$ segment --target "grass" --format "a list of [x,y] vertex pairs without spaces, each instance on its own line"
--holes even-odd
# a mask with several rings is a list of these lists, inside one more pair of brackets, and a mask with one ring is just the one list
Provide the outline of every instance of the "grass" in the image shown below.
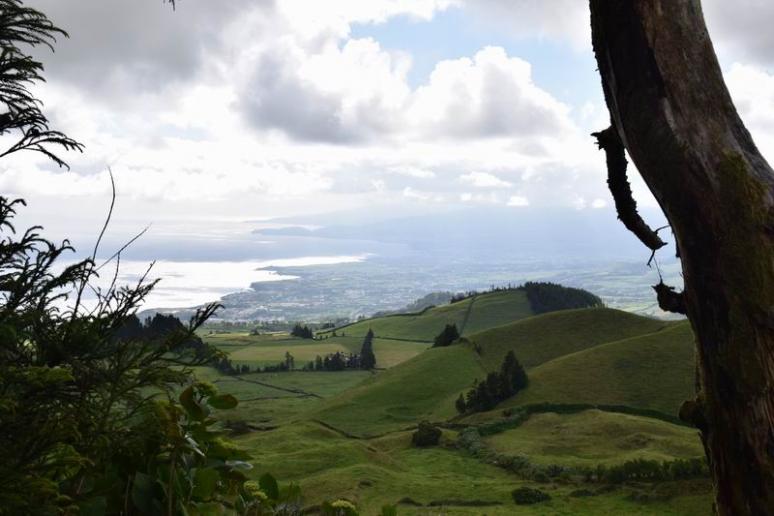
[[683,322],[657,333],[604,344],[554,359],[529,371],[530,387],[503,406],[521,405],[541,402],[564,403],[587,403],[620,405],[657,410],[667,414],[675,415],[683,401],[694,396],[694,377],[695,371],[693,335],[688,323]]
[[482,378],[484,374],[472,349],[465,346],[452,346],[431,349],[398,366],[381,373],[346,391],[322,407],[315,417],[341,430],[361,435],[374,435],[410,426],[423,419],[436,420],[446,419],[454,415],[454,400],[460,391],[468,387],[474,378]]
[[561,415],[554,413],[534,414],[523,424],[517,428],[484,439],[491,447],[502,453],[527,455],[534,463],[580,466],[612,465],[635,459],[645,459],[662,461],[678,458],[702,457],[704,452],[696,430],[649,418],[594,410],[589,410],[577,414]]
[[497,370],[508,350],[513,350],[521,363],[528,369],[562,356],[586,349],[605,343],[656,332],[669,327],[671,323],[643,317],[617,310],[605,308],[591,308],[553,312],[533,317],[473,334],[467,337],[483,348],[482,362],[487,370]]
[[196,368],[196,378],[212,382],[221,393],[233,394],[240,403],[237,409],[221,412],[222,419],[244,421],[260,426],[284,424],[297,420],[318,407],[326,400],[351,388],[373,375],[366,371],[318,372],[260,373],[235,376],[223,375],[212,368]]
[[[269,470],[285,483],[300,483],[307,506],[336,498],[345,498],[355,502],[362,514],[378,514],[382,506],[409,499],[423,505],[419,507],[404,503],[398,505],[400,515],[426,515],[430,514],[459,515],[592,515],[607,514],[704,516],[710,513],[709,486],[704,482],[671,483],[666,486],[673,496],[668,499],[656,499],[647,503],[634,501],[631,493],[642,492],[641,488],[621,487],[584,498],[569,496],[579,485],[554,483],[540,484],[524,481],[494,466],[486,464],[450,446],[453,435],[445,433],[440,447],[421,449],[410,447],[410,432],[398,432],[375,439],[349,439],[333,431],[310,422],[282,427],[272,431],[253,433],[240,439],[240,444],[255,451],[254,468],[250,474],[257,477]],[[531,507],[516,506],[509,495],[512,490],[525,484],[551,493],[552,501]],[[496,505],[464,507],[463,502],[483,501]],[[596,492],[599,486],[588,486]]]
[[[617,404],[675,413],[675,405],[684,399],[693,379],[693,357],[690,345],[690,331],[684,323],[667,323],[615,310],[594,308],[557,312],[534,317],[474,334],[470,338],[483,348],[482,356],[477,354],[470,345],[453,345],[447,348],[431,349],[337,396],[320,409],[319,419],[344,431],[360,435],[376,435],[406,427],[423,419],[438,421],[455,415],[454,402],[459,394],[469,389],[475,378],[484,379],[486,371],[498,369],[506,351],[512,349],[528,369],[530,387],[517,397],[504,403],[504,407],[535,402]],[[620,349],[607,342],[639,336],[634,343]],[[652,381],[658,369],[670,372],[658,382]],[[577,353],[585,351],[592,354],[572,359]],[[557,363],[567,364],[565,368],[554,369]]]
[[[294,358],[297,369],[319,356],[338,352],[347,353],[359,353],[362,346],[363,337],[341,336],[317,340],[295,338],[286,334],[272,334],[252,335],[248,333],[219,333],[204,336],[205,341],[229,353],[230,360],[236,365],[248,365],[252,368],[259,366],[273,365],[285,361],[285,352],[290,352]],[[392,367],[421,353],[428,347],[428,343],[376,338],[373,345],[379,369]]]
[[[418,342],[380,338],[376,337],[373,341],[373,347],[377,362],[377,367],[381,369],[392,367],[412,358],[429,348],[429,344],[424,342]],[[348,352],[359,353],[362,347],[363,337],[348,336],[327,338],[324,342],[332,342],[345,348]]]
[[[279,362],[288,349],[300,365],[304,353],[319,353],[323,348],[357,352],[369,326],[375,328],[377,362],[389,369],[377,372],[297,373],[250,374],[236,379],[202,367],[196,373],[242,401],[238,409],[223,412],[222,419],[243,419],[266,431],[253,431],[236,439],[253,454],[251,477],[270,472],[284,484],[295,482],[302,486],[306,506],[342,497],[355,502],[362,514],[378,514],[382,506],[411,498],[422,505],[398,504],[400,515],[596,515],[601,514],[706,516],[711,513],[711,486],[705,480],[623,485],[607,491],[599,485],[555,482],[536,484],[475,458],[452,445],[456,434],[446,429],[440,446],[421,450],[410,446],[410,429],[420,420],[443,421],[455,416],[454,399],[476,379],[499,367],[503,355],[511,348],[528,368],[530,387],[504,406],[535,402],[621,404],[672,412],[693,387],[693,348],[690,327],[684,323],[666,323],[610,309],[573,310],[530,317],[513,293],[495,293],[436,309],[423,315],[381,318],[345,328],[342,335],[318,342],[277,335],[218,334],[210,341],[244,360]],[[520,427],[485,439],[489,445],[508,454],[527,454],[535,463],[572,465],[613,464],[634,458],[663,460],[701,456],[701,446],[693,430],[649,418],[589,410],[572,415],[535,414]],[[423,337],[432,338],[447,320],[464,321],[467,313],[467,337],[482,347],[483,355],[477,354],[472,344],[461,344],[430,350]],[[552,495],[551,501],[529,507],[517,506],[511,501],[510,491],[521,486],[536,487]],[[593,497],[571,496],[578,489],[592,490]],[[499,419],[502,408],[478,417]],[[495,505],[463,506],[476,500]]]
[[363,337],[371,328],[377,337],[404,339],[431,342],[443,329],[446,324],[456,324],[463,335],[511,322],[532,315],[531,309],[525,293],[520,290],[487,293],[455,303],[432,308],[420,314],[396,315],[366,320],[336,330],[336,334]]

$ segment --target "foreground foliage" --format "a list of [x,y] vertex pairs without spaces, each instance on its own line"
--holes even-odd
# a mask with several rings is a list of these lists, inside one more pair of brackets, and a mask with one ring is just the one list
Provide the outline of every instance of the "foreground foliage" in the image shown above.
[[[212,410],[235,408],[236,398],[219,394],[212,386],[200,383],[191,384],[191,368],[216,361],[222,354],[196,337],[195,330],[217,309],[213,304],[199,311],[188,326],[137,338],[127,328],[136,309],[155,284],[142,281],[133,287],[117,287],[114,282],[104,290],[92,284],[99,271],[92,258],[58,270],[58,259],[71,248],[45,240],[34,227],[16,237],[12,221],[20,201],[10,202],[0,197],[0,460],[0,506],[6,514],[73,512],[78,508],[91,514],[118,513],[172,514],[201,503],[219,503],[238,493],[247,456],[223,439]],[[177,401],[175,393],[184,384],[189,384]],[[89,290],[92,295],[87,307],[84,300]]]

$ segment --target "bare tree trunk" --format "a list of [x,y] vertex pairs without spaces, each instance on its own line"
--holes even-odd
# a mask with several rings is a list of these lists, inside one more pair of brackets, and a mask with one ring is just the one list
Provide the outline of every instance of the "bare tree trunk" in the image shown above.
[[593,43],[614,130],[666,214],[675,235],[683,265],[685,293],[660,291],[688,313],[697,341],[701,389],[696,399],[684,405],[680,415],[694,422],[700,430],[716,487],[716,508],[719,515],[774,515],[774,173],[757,149],[737,113],[728,92],[704,22],[700,0],[591,0]]

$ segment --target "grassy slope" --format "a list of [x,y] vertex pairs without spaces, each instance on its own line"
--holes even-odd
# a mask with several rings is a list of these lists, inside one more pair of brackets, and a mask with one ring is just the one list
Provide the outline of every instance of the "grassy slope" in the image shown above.
[[[205,341],[229,353],[229,357],[236,366],[246,364],[252,367],[276,364],[285,360],[285,351],[289,352],[293,355],[297,369],[316,357],[337,352],[359,352],[362,345],[362,337],[333,337],[322,340],[301,339],[292,337],[286,334],[252,335],[245,333],[223,333],[204,336]],[[374,350],[379,368],[388,368],[416,356],[428,347],[428,343],[376,338],[374,342]]]
[[[319,419],[339,429],[360,435],[373,435],[406,427],[423,419],[438,420],[454,416],[454,401],[459,394],[469,388],[475,378],[482,379],[487,371],[497,369],[507,351],[513,349],[520,360],[529,368],[563,355],[636,335],[665,332],[674,325],[610,309],[583,309],[551,313],[526,319],[472,335],[468,337],[483,347],[483,355],[477,355],[469,345],[456,345],[442,349],[431,349],[337,396],[320,410]],[[661,397],[669,399],[682,395],[682,391],[670,390]],[[551,382],[551,387],[558,382],[555,377]],[[541,385],[535,378],[532,385]]]
[[[462,507],[454,503],[433,507],[413,507],[402,503],[399,507],[399,515],[443,514],[448,515],[593,515],[606,514],[702,516],[709,514],[710,506],[706,483],[675,484],[676,499],[653,501],[645,504],[632,501],[628,487],[591,497],[577,498],[569,495],[578,485],[546,484],[530,483],[451,447],[418,449],[410,446],[410,432],[397,432],[381,438],[366,440],[349,439],[313,423],[298,423],[267,432],[257,432],[240,438],[241,444],[255,451],[254,468],[250,474],[256,477],[269,470],[284,483],[295,482],[301,484],[307,505],[337,498],[347,498],[356,503],[362,514],[378,514],[382,506],[408,497],[424,505],[445,500],[481,500],[500,505],[484,507]],[[550,493],[553,500],[531,507],[521,507],[513,504],[509,494],[514,488],[526,485],[539,488]],[[454,435],[445,431],[444,443],[449,444]]]
[[[261,426],[283,424],[297,419],[307,412],[315,409],[326,400],[352,387],[373,375],[368,371],[264,373],[258,373],[236,376],[223,375],[213,368],[196,368],[196,378],[214,383],[220,392],[232,394],[239,400],[240,404],[236,409],[221,412],[222,419],[244,421]],[[303,395],[310,392],[313,396]]]
[[598,464],[612,465],[639,458],[662,461],[677,458],[703,457],[704,452],[696,431],[692,429],[649,418],[592,410],[576,414],[560,415],[554,413],[536,414],[518,428],[494,435],[486,440],[494,449],[507,454],[526,454],[533,462],[545,464],[578,465],[594,466]]
[[452,347],[431,349],[406,362],[366,380],[361,384],[343,393],[325,405],[315,417],[341,430],[361,435],[374,435],[403,428],[423,419],[436,420],[445,419],[454,415],[454,400],[460,391],[468,387],[474,378],[482,378],[484,374],[474,352],[468,346],[450,346]]
[[441,332],[446,324],[456,324],[464,335],[477,331],[511,322],[532,315],[526,295],[522,290],[487,293],[455,303],[432,308],[419,315],[399,315],[366,320],[337,330],[338,335],[357,336],[363,337],[371,327],[377,337],[388,337],[431,342]]
[[[284,482],[297,481],[302,487],[308,504],[339,497],[355,500],[363,514],[377,514],[381,506],[408,497],[425,504],[441,500],[484,500],[502,504],[488,507],[423,507],[399,506],[400,515],[439,514],[459,515],[564,514],[703,515],[711,512],[707,483],[669,483],[662,486],[674,492],[674,497],[644,503],[633,500],[629,486],[585,499],[568,495],[579,485],[531,484],[457,450],[445,448],[419,449],[409,446],[410,432],[399,431],[371,439],[353,439],[309,421],[316,418],[343,431],[361,435],[377,435],[405,428],[421,419],[442,420],[454,415],[453,399],[492,364],[499,365],[499,357],[512,347],[525,363],[534,365],[530,372],[535,390],[540,385],[538,373],[564,359],[552,359],[556,354],[571,353],[566,358],[602,350],[601,355],[585,359],[616,364],[617,346],[628,344],[630,335],[655,334],[631,340],[668,342],[685,332],[684,325],[673,325],[611,310],[591,309],[542,315],[471,336],[484,347],[484,357],[479,357],[468,344],[429,350],[377,375],[359,372],[268,374],[246,376],[280,387],[295,388],[318,394],[325,399],[285,397],[287,393],[226,378],[217,384],[224,392],[234,392],[241,398],[279,395],[280,399],[242,403],[231,418],[281,425],[276,430],[249,433],[238,440],[254,454],[254,476],[270,471]],[[591,411],[570,416],[536,415],[521,428],[490,438],[493,444],[515,453],[527,453],[533,460],[557,463],[612,462],[631,456],[658,458],[694,456],[697,445],[689,430],[642,418]],[[551,492],[552,501],[532,507],[518,507],[510,501],[510,490],[526,484]],[[635,356],[638,368],[649,360],[661,363],[660,355],[667,347],[645,348],[645,357],[621,350],[619,359]],[[605,378],[603,372],[578,373],[577,380],[589,391],[589,379]],[[653,384],[652,377],[640,378],[630,371],[615,388],[624,389],[627,380]],[[358,345],[360,338],[344,337],[328,342],[348,349]],[[659,376],[661,389],[672,388]],[[608,384],[601,390],[612,392]]]
[[508,350],[513,350],[520,361],[528,370],[550,360],[604,343],[656,332],[668,327],[671,323],[643,317],[614,309],[602,308],[591,308],[553,312],[533,317],[471,335],[468,338],[481,346],[484,351],[482,358],[486,370],[494,370],[498,368]]
[[[389,368],[408,360],[428,349],[429,344],[424,342],[418,342],[380,338],[376,337],[373,342],[373,347],[377,362],[377,369]],[[348,352],[359,353],[362,347],[363,337],[350,336],[326,338],[323,342],[332,342],[345,348]]]
[[530,387],[505,406],[540,402],[613,404],[652,409],[675,415],[681,403],[694,395],[694,352],[693,337],[689,324],[684,322],[663,331],[649,335],[608,343],[552,360],[530,371]]

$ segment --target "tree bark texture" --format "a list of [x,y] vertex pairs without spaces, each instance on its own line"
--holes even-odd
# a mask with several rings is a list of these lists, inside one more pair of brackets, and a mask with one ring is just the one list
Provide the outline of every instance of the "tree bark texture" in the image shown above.
[[774,173],[755,145],[737,113],[724,82],[703,17],[700,0],[591,0],[593,44],[613,127],[671,224],[682,260],[685,287],[681,302],[696,335],[701,388],[696,399],[684,405],[680,415],[693,421],[700,430],[716,488],[716,511],[723,516],[774,515]]

